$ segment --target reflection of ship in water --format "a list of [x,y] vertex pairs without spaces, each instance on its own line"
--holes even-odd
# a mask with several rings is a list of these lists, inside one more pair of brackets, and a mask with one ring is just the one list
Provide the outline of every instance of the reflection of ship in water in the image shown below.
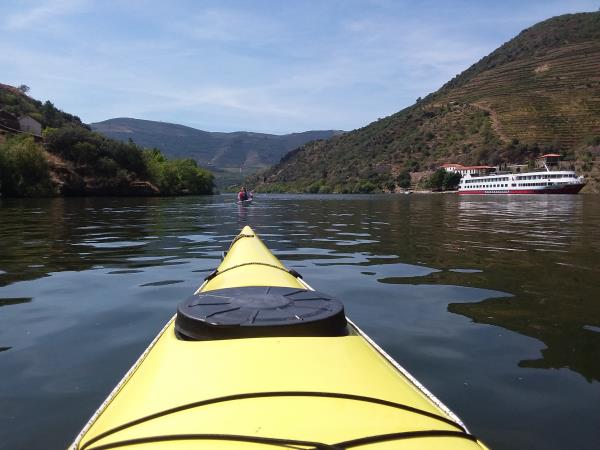
[[496,172],[494,167],[480,166],[467,167],[456,165],[447,165],[446,170],[463,174],[460,180],[458,194],[577,194],[585,185],[583,177],[578,175],[572,170],[560,170],[560,154],[545,154],[539,158],[541,170],[515,173],[509,172]]

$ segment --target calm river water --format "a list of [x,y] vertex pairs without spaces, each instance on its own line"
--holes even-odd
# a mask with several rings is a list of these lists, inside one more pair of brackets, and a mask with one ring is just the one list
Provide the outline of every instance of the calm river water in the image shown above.
[[366,196],[259,196],[251,207],[238,207],[231,196],[172,198],[89,198],[0,201],[0,449],[59,449],[67,446],[88,418],[173,313],[178,302],[188,297],[219,262],[220,255],[244,224],[250,224],[285,263],[299,271],[316,288],[342,298],[349,316],[461,417],[473,432],[494,449],[599,449],[600,442],[600,197],[591,195],[567,196],[474,197],[418,194]]

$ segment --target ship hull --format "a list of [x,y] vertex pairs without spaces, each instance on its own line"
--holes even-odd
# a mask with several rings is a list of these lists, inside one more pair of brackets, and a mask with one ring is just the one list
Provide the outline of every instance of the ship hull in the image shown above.
[[469,190],[459,190],[457,194],[464,195],[503,195],[509,194],[513,195],[520,194],[577,194],[583,188],[585,184],[572,184],[558,187],[547,187],[536,189],[491,189]]

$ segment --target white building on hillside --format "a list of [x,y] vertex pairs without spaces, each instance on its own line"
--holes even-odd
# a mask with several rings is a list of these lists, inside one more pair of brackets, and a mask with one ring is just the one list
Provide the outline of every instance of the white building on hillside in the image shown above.
[[42,128],[40,123],[28,115],[19,117],[20,130],[26,132],[33,134],[37,136],[41,136],[41,132]]
[[480,166],[465,166],[458,164],[444,164],[440,167],[444,169],[448,172],[458,173],[462,176],[467,174],[474,175],[486,175],[496,171],[496,167],[492,166],[478,165]]

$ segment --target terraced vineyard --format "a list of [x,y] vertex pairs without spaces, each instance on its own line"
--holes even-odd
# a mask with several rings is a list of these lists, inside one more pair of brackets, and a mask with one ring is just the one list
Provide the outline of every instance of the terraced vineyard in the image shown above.
[[567,167],[571,166],[587,177],[586,191],[600,192],[600,12],[564,15],[547,20],[525,30],[415,105],[343,136],[307,145],[286,155],[281,162],[257,178],[264,190],[283,190],[327,192],[357,192],[398,189],[409,172],[413,183],[429,171],[445,162],[475,164],[528,163],[544,151],[562,152]]
[[580,143],[583,137],[600,134],[600,40],[561,46],[542,55],[507,63],[500,67],[488,70],[476,76],[463,86],[453,89],[435,99],[436,102],[453,101],[466,102],[482,106],[496,116],[500,128],[496,131],[504,138],[516,138],[523,142],[536,143],[568,150]]

